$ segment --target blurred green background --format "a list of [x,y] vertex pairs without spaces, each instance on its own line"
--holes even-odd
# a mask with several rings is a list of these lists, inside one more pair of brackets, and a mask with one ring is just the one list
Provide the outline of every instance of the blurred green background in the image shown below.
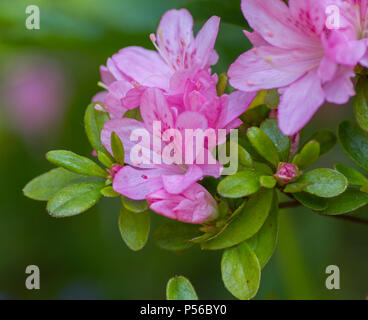
[[[195,248],[179,254],[162,251],[153,242],[152,237],[146,247],[139,253],[131,252],[122,241],[117,225],[119,200],[102,200],[97,207],[81,215],[67,219],[50,218],[45,209],[45,203],[32,201],[22,196],[22,188],[30,179],[52,168],[43,155],[52,149],[70,149],[80,154],[91,155],[91,150],[84,134],[83,114],[93,95],[98,91],[99,66],[122,47],[134,45],[152,48],[148,35],[154,32],[162,14],[168,9],[187,7],[195,17],[196,30],[212,15],[218,15],[223,19],[216,47],[221,59],[214,69],[217,73],[225,71],[238,55],[251,47],[241,32],[247,26],[240,12],[240,0],[203,1],[199,0],[85,0],[41,1],[1,0],[0,5],[0,270],[0,299],[165,299],[165,285],[169,278],[177,274],[184,275],[191,280],[201,299],[233,299],[222,284],[220,270],[221,252],[208,252]],[[368,294],[368,246],[367,227],[319,216],[305,209],[288,209],[280,212],[280,230],[278,247],[272,259],[263,271],[260,290],[256,299],[365,299]],[[327,127],[335,131],[340,120],[352,117],[352,107],[348,106],[324,106],[307,127],[305,136],[309,136],[314,130]],[[325,269],[330,264],[339,266],[341,274],[341,290],[327,290],[325,286]],[[41,289],[30,291],[25,288],[26,267],[32,264],[39,266],[41,271]],[[39,6],[41,13],[41,30],[27,30],[25,8],[31,4]],[[329,155],[322,158],[316,166],[332,167],[335,161],[351,164],[338,145]],[[155,214],[152,230],[166,219]],[[362,216],[368,218],[363,209]]]

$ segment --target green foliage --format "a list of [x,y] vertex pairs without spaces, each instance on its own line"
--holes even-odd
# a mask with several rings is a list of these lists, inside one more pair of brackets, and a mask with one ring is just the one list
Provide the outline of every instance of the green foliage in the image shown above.
[[101,191],[105,185],[103,182],[96,182],[94,183],[84,183],[71,185],[66,187],[62,189],[53,196],[49,201],[47,205],[47,210],[51,216],[58,217],[67,217],[76,215],[81,213],[87,210],[93,206],[99,201],[102,196]]
[[63,168],[55,168],[50,171],[43,174],[37,177],[32,180],[24,187],[23,191],[26,196],[32,199],[42,201],[47,201],[51,199],[56,193],[65,187],[70,185],[77,184],[84,182],[95,182],[99,180],[98,178],[93,178],[73,173]]
[[261,267],[256,255],[245,241],[243,243],[235,247],[227,249],[224,251],[221,262],[221,268],[222,278],[226,288],[237,298],[243,300],[249,300],[255,296],[259,288],[261,272]]
[[110,186],[108,186],[106,187],[101,190],[101,194],[105,197],[110,198],[115,198],[119,196],[120,196],[120,194],[114,191],[112,187]]
[[318,197],[308,193],[304,192],[301,192],[293,194],[294,198],[304,206],[310,209],[314,210],[319,211],[323,210],[327,208],[327,199]]
[[323,129],[318,131],[312,135],[312,137],[307,141],[311,141],[313,140],[318,142],[320,146],[320,156],[321,156],[327,153],[333,149],[336,144],[337,140],[337,138],[333,131],[327,129]]
[[120,139],[116,133],[114,132],[112,132],[111,137],[111,146],[114,158],[115,158],[116,162],[122,165],[124,165],[124,150],[123,145]]
[[85,157],[76,154],[70,151],[62,150],[58,150],[56,151],[51,151],[46,154],[47,160],[56,165],[64,168],[75,173],[83,175],[100,177],[105,178],[109,174],[105,171],[93,161]]
[[318,141],[313,140],[309,142],[302,148],[301,152],[297,154],[294,158],[292,162],[295,165],[300,169],[303,169],[309,167],[315,163],[318,159],[320,155],[320,145]]
[[175,276],[168,281],[166,289],[166,294],[167,300],[198,300],[198,297],[193,286],[192,285],[189,280],[182,276]]
[[356,119],[360,126],[362,128],[367,131],[368,129],[368,82],[366,77],[360,77],[355,89],[356,90],[356,94],[353,101],[354,112]]
[[143,212],[147,210],[149,206],[148,202],[145,200],[135,200],[122,196],[122,203],[124,207],[128,210],[132,212],[138,213]]
[[113,162],[109,155],[107,153],[100,151],[97,152],[98,156],[98,159],[102,165],[103,164],[105,167],[110,168],[111,168],[113,164]]
[[335,169],[341,173],[347,178],[349,183],[353,185],[360,185],[360,186],[365,184],[368,183],[368,179],[362,174],[356,170],[345,165],[340,163],[335,163]]
[[132,212],[128,210],[123,206],[121,206],[118,224],[121,235],[124,241],[131,250],[136,251],[141,250],[145,245],[148,239],[149,234],[150,230],[150,213],[147,211],[139,213]]
[[277,182],[275,178],[272,176],[261,176],[259,179],[260,183],[262,187],[271,189],[275,187]]
[[227,86],[228,80],[226,73],[223,73],[219,75],[218,81],[216,87],[218,96],[222,96],[224,93]]

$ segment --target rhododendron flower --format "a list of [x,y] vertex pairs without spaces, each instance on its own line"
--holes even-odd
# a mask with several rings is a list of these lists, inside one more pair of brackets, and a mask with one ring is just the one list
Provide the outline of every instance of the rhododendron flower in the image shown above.
[[164,14],[158,28],[156,36],[152,33],[150,37],[157,51],[149,50],[139,47],[126,47],[107,60],[107,65],[100,68],[102,81],[107,90],[96,95],[92,100],[103,102],[110,114],[114,117],[121,117],[127,110],[138,106],[145,87],[159,88],[169,95],[182,97],[185,83],[187,79],[193,79],[198,71],[205,70],[209,73],[209,67],[217,63],[218,57],[214,49],[220,21],[218,17],[214,16],[207,21],[195,38],[193,34],[193,18],[185,8],[180,10],[171,10]]
[[199,184],[195,183],[189,188],[184,191],[180,194],[175,195],[168,193],[165,189],[161,189],[148,195],[147,199],[152,210],[166,217],[188,223],[199,224],[216,219],[218,215],[217,203],[210,193],[205,188]]
[[[204,131],[208,129],[224,129],[225,136],[229,129],[240,124],[236,118],[244,111],[254,98],[254,94],[245,94],[236,92],[218,99],[219,107],[209,111],[209,106],[200,104],[201,99],[186,99],[187,103],[180,108],[169,104],[167,99],[160,89],[148,88],[143,94],[140,109],[143,122],[128,118],[114,119],[106,123],[101,134],[101,140],[105,147],[111,152],[110,140],[112,131],[116,133],[123,143],[125,152],[125,162],[130,165],[122,168],[114,177],[113,186],[114,190],[132,199],[138,200],[145,199],[151,193],[163,188],[170,194],[180,194],[194,183],[200,180],[206,175],[220,177],[222,166],[211,155],[207,149],[222,141],[219,137],[214,145],[206,145],[204,152],[206,158],[204,162],[197,162],[197,153],[193,154],[193,163],[186,164],[184,160],[179,163],[170,161],[170,156],[162,152],[162,147],[158,150],[154,148],[154,139],[159,134],[154,129],[155,122],[160,124],[159,132],[171,132],[165,130],[176,129],[180,133],[187,129],[199,129]],[[141,152],[146,161],[139,163],[130,156],[137,146],[139,137],[134,134],[148,133],[148,142],[143,139],[140,143]],[[162,146],[174,144],[175,153],[179,155],[182,160],[190,150],[183,144],[179,144],[174,138],[174,142],[163,142]],[[153,161],[154,157],[164,158],[164,163]]]
[[243,14],[254,31],[253,33],[245,32],[255,48],[241,55],[229,69],[230,82],[233,87],[248,92],[264,89],[278,88],[281,95],[278,113],[279,127],[285,135],[292,135],[296,133],[307,123],[322,104],[326,101],[338,104],[346,103],[354,93],[353,85],[350,78],[354,76],[352,64],[341,65],[343,61],[336,59],[336,53],[334,49],[347,42],[342,37],[334,36],[339,30],[329,30],[326,26],[326,6],[332,1],[291,0],[286,4],[280,0],[242,0],[242,7]]

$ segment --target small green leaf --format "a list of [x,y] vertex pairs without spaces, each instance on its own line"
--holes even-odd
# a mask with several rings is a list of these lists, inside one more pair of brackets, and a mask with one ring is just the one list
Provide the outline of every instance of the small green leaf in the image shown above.
[[253,194],[259,190],[261,186],[259,182],[259,176],[254,170],[250,169],[244,169],[238,172],[234,175],[228,176],[220,182],[217,189],[219,194],[224,197],[231,198],[239,198],[247,196]]
[[261,130],[267,134],[273,142],[276,147],[277,150],[281,161],[287,162],[289,157],[290,147],[290,138],[288,137],[283,135],[278,126],[278,124],[276,119],[266,119],[261,125]]
[[222,279],[229,292],[237,298],[243,300],[248,300],[254,297],[257,293],[260,284],[261,268],[260,264],[256,255],[251,249],[248,244],[245,242],[236,247],[225,250],[222,257],[221,264]]
[[141,250],[145,245],[148,239],[149,234],[150,230],[150,214],[148,211],[139,213],[135,213],[128,210],[123,206],[121,206],[119,218],[119,229],[122,237],[124,241],[131,250],[136,251]]
[[114,132],[112,132],[111,137],[111,148],[115,159],[119,164],[124,165],[124,150],[123,145],[120,139],[116,133]]
[[338,131],[338,134],[341,145],[346,154],[358,165],[364,170],[368,171],[368,137],[367,133],[362,130],[355,122],[351,121],[345,121],[340,124]]
[[101,142],[100,135],[104,125],[109,119],[108,113],[96,110],[95,108],[96,103],[92,103],[87,107],[84,119],[85,129],[88,139],[90,143],[94,150],[99,151],[103,151],[104,149]]
[[254,102],[255,102],[257,98],[253,101],[253,102],[251,106],[245,111],[241,117],[241,118],[244,122],[246,124],[249,126],[259,126],[264,120],[268,118],[271,110],[266,106],[264,104],[253,107],[252,106]]
[[367,183],[363,185],[360,189],[361,192],[368,193],[368,183]]
[[360,77],[355,89],[356,90],[356,94],[353,101],[354,113],[358,123],[359,123],[360,127],[367,131],[368,131],[368,83],[366,77]]
[[101,191],[101,193],[104,197],[113,198],[120,196],[120,194],[114,191],[112,187],[110,186],[108,186],[104,188]]
[[178,276],[171,278],[167,284],[166,290],[166,294],[167,300],[198,300],[198,297],[193,286],[192,285],[189,280],[182,276]]
[[132,212],[138,213],[143,212],[147,210],[149,206],[148,202],[145,200],[135,200],[122,196],[122,203],[124,207],[128,210]]
[[321,168],[310,171],[301,176],[297,182],[309,182],[313,183],[309,185],[303,190],[309,193],[315,195],[319,197],[328,198],[334,197],[344,192],[348,184],[348,182],[344,175],[338,172],[331,169],[325,169]]
[[217,93],[219,97],[223,95],[225,91],[227,85],[228,79],[226,73],[223,73],[219,75],[217,85],[216,84]]
[[239,163],[241,166],[251,168],[253,165],[253,161],[250,155],[244,148],[239,145],[238,146],[238,151]]
[[97,153],[98,155],[98,159],[105,167],[110,168],[112,167],[113,163],[113,162],[107,154],[101,151],[98,151]]
[[314,134],[312,136],[308,141],[313,141],[311,140],[317,141],[320,145],[320,156],[321,156],[327,153],[331,150],[333,149],[336,144],[337,140],[337,138],[333,131],[325,129],[318,131]]
[[[244,167],[249,168],[253,167],[253,161],[250,155],[244,148],[237,144],[230,141],[226,142],[228,143],[221,144],[218,148],[218,153],[219,157],[218,158],[219,162],[223,164],[224,165],[231,164],[237,161],[240,166]],[[215,157],[215,153],[216,149],[214,149],[213,154]]]
[[101,193],[101,189],[105,186],[103,182],[98,182],[94,183],[83,183],[65,187],[57,193],[54,196],[47,204],[47,210],[52,216],[57,217],[66,217],[76,215],[81,213],[87,210],[93,206],[99,201],[102,196]]
[[256,127],[251,127],[253,128],[248,129],[247,135],[249,140],[253,146],[262,157],[272,164],[275,168],[277,167],[279,162],[279,158],[277,150],[274,144],[270,138],[260,129]]
[[63,168],[56,168],[37,177],[32,180],[24,187],[23,191],[25,196],[34,200],[45,201],[49,200],[59,191],[65,187],[70,185],[77,184],[84,182],[96,182],[97,178],[93,178],[73,173]]
[[161,248],[166,250],[175,251],[182,251],[188,249],[194,245],[190,240],[199,236],[201,233],[198,225],[183,223],[176,221],[170,221],[157,228],[154,235],[154,239],[157,245]]
[[297,193],[302,191],[309,185],[313,183],[311,182],[294,182],[296,183],[291,183],[287,185],[286,186],[283,191],[283,192],[288,193]]
[[294,158],[292,162],[295,165],[300,169],[303,169],[309,167],[315,163],[318,159],[320,155],[320,146],[318,142],[314,140],[311,140],[313,141],[309,141],[302,149],[301,152],[297,154]]
[[261,268],[263,268],[271,257],[276,247],[277,238],[278,232],[278,203],[276,197],[274,197],[272,207],[269,215],[262,227],[255,235],[246,241],[250,247],[254,252],[258,258]]
[[327,208],[327,199],[318,197],[308,193],[304,192],[294,193],[294,198],[304,206],[310,209],[318,211],[321,211]]
[[259,179],[260,183],[264,188],[268,188],[271,189],[275,187],[277,182],[275,178],[272,176],[261,176]]
[[230,247],[240,243],[250,238],[258,232],[267,218],[272,204],[273,194],[274,191],[270,189],[262,189],[257,193],[250,197],[249,201],[245,202],[236,212],[236,214],[232,221],[214,238],[206,242],[202,243],[202,249],[215,250]]
[[349,183],[353,185],[363,185],[367,183],[368,183],[368,179],[362,174],[356,170],[345,165],[340,163],[335,163],[334,168],[341,173],[347,178]]
[[91,160],[85,157],[76,154],[70,151],[62,150],[58,150],[56,151],[49,151],[46,155],[47,160],[56,165],[64,168],[75,173],[90,176],[94,176],[106,178],[108,174],[99,166]]
[[280,96],[278,92],[278,89],[270,89],[272,90],[267,90],[267,94],[264,100],[264,102],[268,107],[272,109],[276,109],[277,108],[279,104]]
[[368,194],[363,193],[356,189],[349,188],[343,193],[338,196],[333,198],[327,199],[327,208],[320,213],[330,215],[335,215],[347,213],[354,211],[368,204]]
[[262,175],[273,175],[273,170],[267,165],[263,163],[258,162],[254,162],[253,166],[257,174]]

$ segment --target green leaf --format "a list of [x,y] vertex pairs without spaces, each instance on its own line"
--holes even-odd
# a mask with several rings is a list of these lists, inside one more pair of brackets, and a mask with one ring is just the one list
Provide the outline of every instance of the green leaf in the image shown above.
[[358,209],[368,204],[368,194],[363,193],[356,189],[349,188],[345,192],[338,196],[327,200],[327,208],[320,213],[330,215],[335,215],[347,213]]
[[279,162],[279,158],[277,150],[274,144],[270,138],[260,129],[256,127],[251,127],[253,128],[248,129],[247,135],[249,140],[253,146],[262,157],[272,164],[275,168],[277,167]]
[[318,142],[313,140],[307,143],[302,149],[294,158],[292,162],[295,165],[300,169],[303,169],[309,167],[315,163],[318,159],[320,154],[320,146]]
[[257,97],[252,103],[241,117],[241,118],[244,122],[250,126],[259,126],[269,115],[271,110],[267,107],[264,104],[253,107],[253,104],[257,103]]
[[112,167],[113,163],[113,162],[109,156],[105,153],[101,151],[99,151],[97,153],[98,155],[98,159],[105,167],[110,168]]
[[119,218],[119,229],[122,237],[124,241],[131,250],[136,251],[141,250],[145,245],[148,239],[149,234],[150,230],[150,214],[148,211],[139,213],[135,213],[128,210],[123,206],[121,206]]
[[240,243],[250,238],[259,231],[267,218],[272,204],[273,194],[274,191],[270,189],[263,189],[254,195],[235,212],[233,220],[214,238],[206,242],[202,243],[202,249],[215,250],[230,247]]
[[87,210],[96,204],[100,199],[102,197],[101,190],[105,186],[103,182],[96,182],[94,183],[83,183],[65,187],[53,196],[50,200],[47,205],[47,210],[52,216],[57,217],[66,217],[76,215],[81,213]]
[[221,264],[222,279],[229,292],[237,298],[243,300],[249,300],[255,296],[259,288],[261,272],[261,267],[256,255],[251,249],[248,244],[245,242],[236,247],[225,250],[222,257]]
[[183,223],[176,221],[170,221],[157,228],[154,235],[154,239],[157,245],[161,248],[166,250],[175,251],[182,251],[188,249],[194,245],[190,240],[199,236],[201,233],[198,225]]
[[148,202],[145,200],[135,200],[122,196],[122,203],[124,207],[128,210],[132,212],[138,213],[143,212],[147,210],[149,206]]
[[361,192],[368,193],[368,183],[367,183],[363,185],[360,189]]
[[289,157],[290,147],[290,141],[289,137],[283,135],[281,131],[279,129],[278,124],[276,119],[266,119],[261,125],[261,130],[268,135],[273,142],[278,152],[281,161],[287,162]]
[[106,178],[108,174],[99,166],[91,160],[85,157],[76,154],[70,151],[62,150],[58,150],[56,151],[49,151],[46,155],[47,160],[56,165],[64,168],[75,173],[90,176],[94,176]]
[[359,123],[360,127],[367,131],[368,131],[368,83],[366,78],[364,77],[360,77],[355,89],[356,89],[356,94],[353,101],[354,113],[358,123]]
[[271,257],[276,247],[278,231],[278,202],[275,195],[273,202],[269,215],[262,227],[255,235],[246,241],[250,247],[254,252],[258,258],[261,268],[263,268]]
[[171,278],[167,284],[166,290],[166,294],[167,300],[198,300],[198,297],[193,286],[192,285],[189,280],[182,276],[178,276]]
[[368,183],[368,179],[362,174],[356,170],[345,165],[341,163],[335,163],[334,168],[341,173],[347,178],[349,183],[353,185],[363,185],[367,183]]
[[321,156],[327,153],[331,150],[333,149],[336,144],[337,140],[337,138],[333,131],[325,129],[318,131],[314,134],[312,136],[308,141],[312,141],[313,140],[317,141],[320,145],[320,156]]
[[285,186],[283,192],[288,193],[295,193],[302,192],[308,185],[313,184],[310,182],[294,182],[296,183],[291,183]]
[[216,84],[217,93],[219,97],[223,95],[225,91],[228,81],[228,79],[226,73],[223,73],[219,75],[217,85]]
[[259,175],[252,169],[244,169],[238,172],[234,175],[228,176],[220,182],[217,189],[219,194],[224,197],[231,198],[239,198],[247,196],[253,194],[259,190],[261,186],[259,180]]
[[355,122],[351,121],[344,121],[339,125],[338,134],[340,142],[345,153],[358,165],[364,170],[368,171],[368,137],[367,133],[362,130]]
[[327,199],[318,197],[308,193],[304,192],[301,192],[293,194],[294,198],[304,206],[310,209],[318,211],[321,211],[327,208]]
[[101,191],[101,193],[104,197],[113,198],[120,196],[120,194],[114,191],[112,187],[110,186],[108,186],[104,188]]
[[244,167],[249,167],[250,169],[253,165],[253,161],[250,154],[244,148],[239,145],[238,146],[238,150],[239,164]]
[[[250,155],[244,148],[237,144],[230,141],[227,142],[218,146],[218,153],[219,157],[218,158],[220,163],[224,165],[230,165],[235,162],[239,162],[237,163],[242,167],[250,168],[253,167],[253,161]],[[213,149],[213,155],[216,156],[215,153],[216,149]],[[236,154],[234,150],[236,150],[235,148],[237,148],[237,154]]]
[[331,169],[325,169],[321,168],[310,171],[301,176],[297,182],[310,182],[313,183],[305,187],[304,191],[319,197],[328,198],[334,197],[344,192],[347,187],[348,182],[344,175],[338,172]]
[[104,148],[101,142],[100,135],[104,125],[109,119],[108,113],[96,110],[95,108],[96,103],[92,103],[87,107],[84,118],[85,130],[89,141],[94,150],[99,151],[104,151]]
[[280,96],[278,92],[278,89],[270,89],[272,90],[267,90],[267,94],[264,100],[264,102],[268,107],[272,109],[276,109],[277,108],[279,104]]
[[111,146],[113,154],[115,159],[119,164],[124,165],[124,150],[123,145],[120,139],[116,133],[114,132],[112,132],[111,137]]
[[264,188],[268,188],[271,189],[275,187],[277,182],[275,178],[272,176],[261,176],[259,179],[260,183]]
[[34,200],[45,201],[49,200],[59,191],[65,187],[69,185],[78,184],[84,182],[94,182],[99,178],[93,178],[73,173],[63,168],[55,168],[50,171],[43,174],[37,177],[32,180],[24,187],[23,191],[25,196]]

